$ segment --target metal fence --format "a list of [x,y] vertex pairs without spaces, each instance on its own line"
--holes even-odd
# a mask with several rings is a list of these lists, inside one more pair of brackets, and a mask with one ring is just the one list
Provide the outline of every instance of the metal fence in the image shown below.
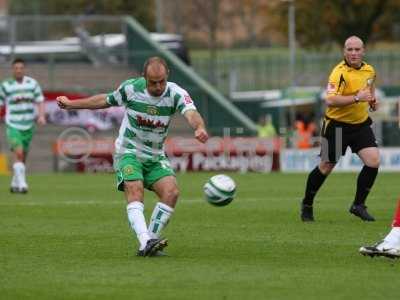
[[[129,48],[126,40],[117,39],[128,35],[128,26],[124,18],[119,16],[15,16],[11,17],[0,17],[0,69],[1,79],[10,73],[10,60],[16,56],[22,56],[28,60],[27,66],[30,74],[37,79],[45,90],[94,93],[95,92],[107,92],[113,89],[121,82],[128,78],[139,74],[140,70],[135,70],[130,62],[134,57],[142,62],[143,58],[155,52],[136,49],[141,47]],[[211,63],[207,54],[197,55],[194,50],[191,58],[193,69],[204,78],[209,80],[218,90],[228,96],[234,91],[251,91],[286,88],[291,85],[289,65],[289,54],[287,49],[257,49],[237,50],[219,51],[216,63]],[[330,71],[341,59],[340,50],[323,53],[298,51],[295,67],[295,83],[299,86],[325,86]],[[400,81],[400,54],[395,51],[372,50],[367,53],[366,61],[374,66],[378,75],[378,86],[398,86]],[[224,109],[212,107],[207,97],[199,95],[196,99],[209,124],[214,124],[212,120],[218,120],[225,125],[229,123],[220,115]],[[384,144],[391,145],[398,144],[400,135],[398,118],[383,125],[383,130],[389,133],[383,137]],[[132,38],[134,43],[140,43],[137,38]],[[197,95],[198,89],[194,88],[193,95]],[[215,127],[222,127],[215,122]],[[399,95],[399,91],[392,95]],[[135,48],[136,53],[131,49]]]
[[[127,25],[122,16],[86,15],[79,16],[33,15],[0,17],[0,70],[4,73],[10,60],[16,55],[28,57],[32,62],[42,65],[38,68],[46,81],[45,86],[50,89],[58,89],[62,88],[75,89],[76,83],[56,79],[59,73],[68,69],[67,63],[71,65],[73,70],[78,70],[74,66],[77,62],[82,63],[79,70],[84,69],[84,63],[89,67],[105,65],[113,65],[124,70],[122,75],[117,78],[130,74],[126,63],[133,54],[129,52],[127,43],[123,40],[116,44],[117,35],[126,35]],[[263,90],[281,88],[285,88],[291,85],[289,65],[289,53],[287,49],[258,49],[236,50],[218,51],[217,61],[211,64],[208,55],[192,55],[192,64],[195,71],[208,80],[227,96],[232,91]],[[325,86],[330,69],[341,59],[340,49],[328,52],[317,52],[298,51],[295,64],[295,84],[301,86]],[[400,81],[400,55],[398,51],[380,50],[372,50],[367,52],[366,60],[375,67],[378,75],[378,84],[388,86],[398,85]],[[98,86],[91,83],[88,89],[92,90],[105,85],[100,79]],[[111,67],[112,75],[116,72]],[[115,35],[113,41],[110,35]],[[79,89],[83,83],[80,80]],[[99,69],[98,74],[103,71]],[[36,52],[32,52],[33,47]]]
[[[217,57],[217,60],[213,67],[214,74],[210,75],[210,64],[209,59],[206,55],[196,56],[192,56],[193,68],[205,78],[209,79],[214,78],[213,83],[220,90],[227,95],[235,91],[248,91],[278,89],[285,88],[291,85],[289,65],[289,58],[286,50],[282,50],[283,53],[277,53],[271,54],[269,49],[261,50],[261,49],[256,52],[250,50],[248,55],[243,55],[243,50],[238,51],[234,50],[221,52]],[[318,53],[304,52],[296,56],[295,75],[295,83],[299,86],[325,86],[330,72],[335,65],[342,59],[340,53]],[[378,77],[378,85],[389,86],[397,86],[400,81],[400,53],[396,51],[372,51],[364,58],[367,62],[375,67]]]

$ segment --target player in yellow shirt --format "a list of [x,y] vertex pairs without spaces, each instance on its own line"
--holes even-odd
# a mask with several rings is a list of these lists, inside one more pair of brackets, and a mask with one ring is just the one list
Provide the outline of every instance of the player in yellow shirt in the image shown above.
[[327,90],[325,116],[321,134],[321,162],[309,175],[307,181],[305,195],[302,201],[301,212],[302,221],[314,221],[313,208],[314,197],[323,183],[334,167],[336,163],[345,152],[348,147],[361,158],[364,165],[358,176],[356,195],[349,212],[365,221],[375,221],[374,217],[369,214],[365,205],[366,199],[373,185],[378,172],[380,160],[375,136],[371,128],[372,121],[369,117],[368,110],[377,110],[378,101],[375,97],[375,81],[376,75],[373,67],[363,61],[365,51],[363,41],[354,35],[345,40],[344,49],[344,59],[333,70],[330,75]]

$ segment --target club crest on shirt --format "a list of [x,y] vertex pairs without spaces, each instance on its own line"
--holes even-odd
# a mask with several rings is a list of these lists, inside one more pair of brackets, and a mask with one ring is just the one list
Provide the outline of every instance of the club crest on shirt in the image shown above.
[[156,106],[148,106],[146,112],[147,114],[152,115],[158,115],[158,110]]

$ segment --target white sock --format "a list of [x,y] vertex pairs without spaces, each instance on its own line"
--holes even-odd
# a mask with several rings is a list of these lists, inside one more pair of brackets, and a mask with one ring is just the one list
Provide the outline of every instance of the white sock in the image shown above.
[[14,172],[11,183],[11,187],[16,188],[20,187],[19,186],[19,183],[18,178],[15,172],[15,169]]
[[144,207],[143,203],[142,203],[138,201],[130,202],[127,206],[127,213],[129,222],[132,229],[136,234],[140,244],[140,250],[144,249],[148,240],[150,239],[150,237],[148,232],[146,223],[145,218],[143,213]]
[[159,202],[158,202],[155,207],[152,214],[149,226],[149,230],[148,231],[152,238],[159,238],[160,236],[161,231],[165,228],[174,210],[173,208],[163,203]]
[[396,247],[400,247],[400,227],[393,227],[391,231],[389,233],[384,239],[385,242],[391,245]]
[[16,162],[13,164],[14,176],[16,177],[15,182],[17,183],[17,187],[27,187],[27,185],[25,175],[25,164],[22,162]]

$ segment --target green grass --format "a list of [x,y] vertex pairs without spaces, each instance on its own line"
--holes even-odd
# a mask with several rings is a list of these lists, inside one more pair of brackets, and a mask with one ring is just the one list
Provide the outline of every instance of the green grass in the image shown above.
[[[383,258],[370,259],[357,254],[361,245],[375,242],[388,232],[400,190],[397,173],[380,174],[368,202],[370,210],[379,221],[372,223],[364,223],[350,215],[347,211],[354,194],[356,174],[332,174],[318,196],[315,212],[317,222],[305,225],[299,221],[298,211],[306,174],[231,174],[238,183],[238,196],[228,207],[213,207],[202,199],[201,187],[211,173],[180,175],[181,198],[174,216],[164,234],[171,242],[167,250],[170,256],[162,258],[146,258],[136,257],[137,244],[128,227],[123,194],[115,191],[113,175],[33,175],[28,178],[32,190],[26,195],[12,195],[8,194],[9,178],[0,176],[0,299],[219,299],[396,299],[398,295],[398,278],[400,262]],[[151,193],[146,193],[146,215],[150,214],[156,199]]]

